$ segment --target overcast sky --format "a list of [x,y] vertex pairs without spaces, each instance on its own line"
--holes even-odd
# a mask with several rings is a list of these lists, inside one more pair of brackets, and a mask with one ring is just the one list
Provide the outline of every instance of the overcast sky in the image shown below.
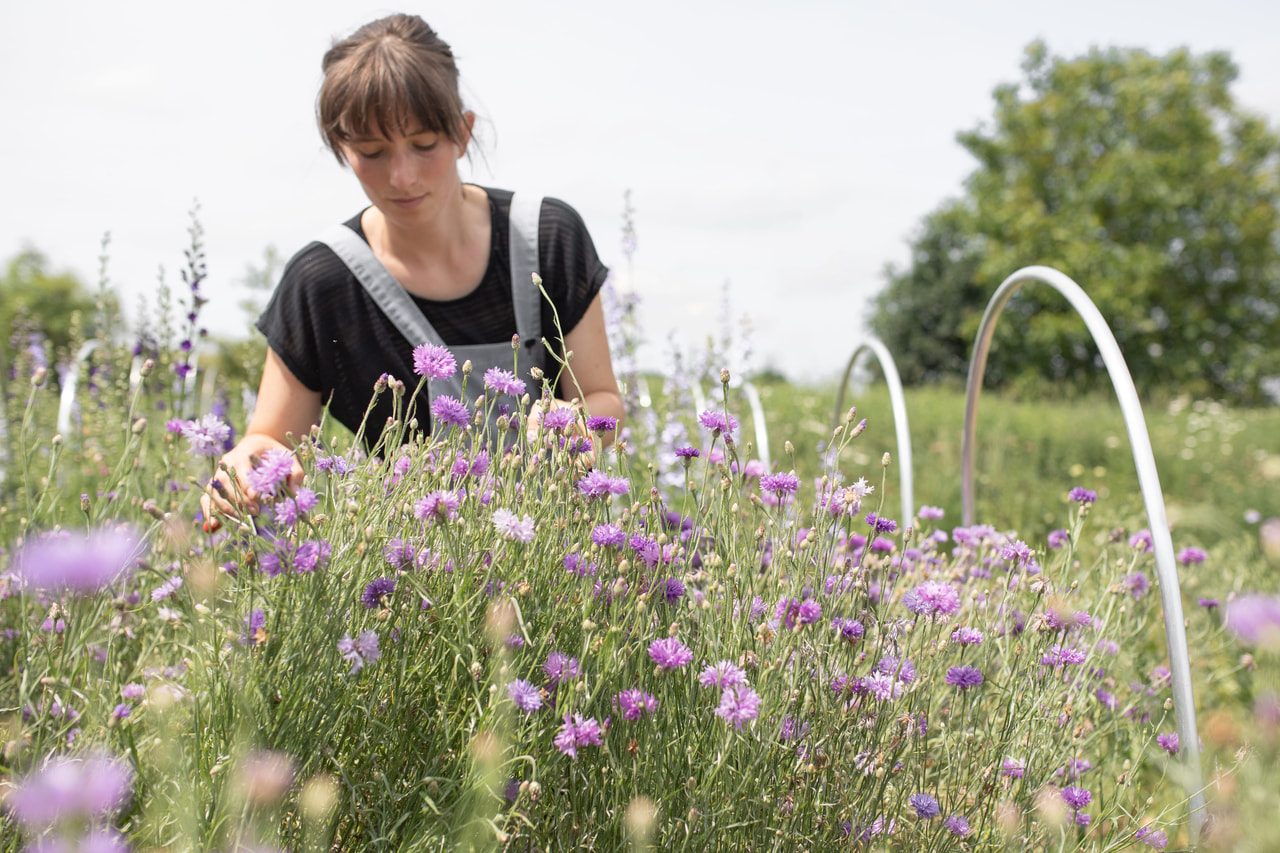
[[[199,200],[209,271],[207,324],[217,335],[246,335],[239,282],[269,244],[288,257],[324,227],[353,215],[366,202],[356,180],[323,149],[312,118],[321,57],[332,39],[392,10],[419,13],[455,48],[467,104],[479,114],[483,153],[465,175],[478,183],[555,195],[574,205],[586,219],[601,256],[642,299],[647,365],[660,366],[672,332],[686,348],[718,331],[723,285],[729,282],[732,317],[750,315],[756,359],[801,380],[837,374],[861,337],[870,297],[882,287],[884,265],[906,263],[907,242],[924,215],[958,192],[974,164],[954,136],[990,118],[994,86],[1018,80],[1024,47],[1041,37],[1056,55],[1075,56],[1095,45],[1228,51],[1241,69],[1234,91],[1241,103],[1280,127],[1280,2],[1118,0],[873,3],[806,0],[617,3],[472,0],[391,7],[348,0],[13,2],[0,10],[6,45],[0,56],[0,258],[8,259],[29,243],[93,285],[102,235],[111,234],[109,275],[132,313],[139,294],[153,295],[159,266],[176,288],[191,207]],[[620,243],[623,193],[631,189],[639,245],[628,277]]]

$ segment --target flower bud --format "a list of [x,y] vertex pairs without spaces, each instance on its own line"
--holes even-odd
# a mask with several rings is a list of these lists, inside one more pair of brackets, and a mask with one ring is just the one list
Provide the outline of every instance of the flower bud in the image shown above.
[[883,455],[881,462],[882,467],[886,468],[890,465],[891,457],[890,453],[887,450]]
[[132,425],[131,430],[133,435],[140,435],[145,431],[147,424],[146,418],[138,418]]
[[148,358],[143,361],[139,371],[141,378],[148,378],[154,370],[155,366],[155,362],[153,358]]
[[469,358],[463,362],[462,369],[462,373],[464,377],[470,376],[473,371],[473,367],[472,362]]
[[730,381],[730,371],[726,368],[722,368],[720,371],[720,380],[723,385],[728,385]]
[[542,279],[538,273],[534,272],[531,277],[532,283],[535,287],[541,287],[542,283]]
[[31,386],[37,388],[42,387],[47,378],[48,373],[47,368],[41,366],[36,368],[31,377]]
[[519,349],[520,338],[518,334],[512,334],[511,344],[513,351]]
[[52,437],[51,442],[52,446],[56,448],[61,447],[64,442],[64,439],[61,433],[57,433]]
[[855,438],[861,434],[865,430],[867,423],[865,418],[858,423],[850,433],[850,438]]

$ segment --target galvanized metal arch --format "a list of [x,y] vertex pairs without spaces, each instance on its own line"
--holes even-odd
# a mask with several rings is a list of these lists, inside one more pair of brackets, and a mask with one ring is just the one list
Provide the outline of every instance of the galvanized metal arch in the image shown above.
[[974,524],[973,461],[977,406],[988,353],[996,322],[1009,299],[1025,282],[1038,281],[1050,285],[1065,297],[1084,321],[1102,357],[1117,396],[1132,449],[1152,540],[1164,616],[1180,749],[1185,768],[1184,783],[1189,796],[1189,821],[1192,844],[1197,843],[1204,820],[1204,787],[1181,595],[1173,546],[1164,501],[1148,433],[1137,392],[1117,342],[1100,311],[1079,285],[1060,271],[1044,266],[1029,266],[1015,272],[1002,283],[989,302],[977,333],[966,385],[966,403],[962,447],[962,520],[964,525]]
[[896,365],[889,350],[878,338],[869,337],[855,349],[848,362],[838,389],[832,427],[833,431],[845,414],[844,401],[849,379],[859,357],[866,352],[874,354],[882,370],[889,390],[898,448],[899,477],[901,497],[901,525],[905,527],[911,525],[915,512],[913,492],[913,467],[908,417],[902,385]]
[[71,417],[80,376],[81,366],[100,345],[98,340],[88,340],[82,344],[68,369],[62,385],[57,422],[57,431],[68,439],[71,426]]

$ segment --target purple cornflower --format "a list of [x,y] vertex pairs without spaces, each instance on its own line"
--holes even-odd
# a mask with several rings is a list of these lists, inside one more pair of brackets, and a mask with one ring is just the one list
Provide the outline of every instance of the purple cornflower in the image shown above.
[[699,684],[705,687],[714,687],[725,688],[747,686],[747,679],[745,671],[728,660],[722,660],[715,664],[708,664],[698,676]]
[[962,645],[979,645],[984,641],[984,636],[982,632],[976,629],[966,626],[962,626],[953,631],[951,638],[953,642]]
[[262,495],[276,497],[281,487],[286,484],[294,469],[295,461],[292,452],[282,448],[272,448],[262,454],[258,466],[251,469],[247,474],[246,479],[251,489]]
[[903,595],[902,601],[909,611],[923,616],[948,616],[957,612],[960,606],[959,594],[951,584],[941,581],[926,581]]
[[1041,658],[1041,665],[1055,667],[1069,665],[1077,665],[1083,663],[1086,658],[1086,653],[1078,649],[1063,646],[1055,643]]
[[758,718],[761,698],[754,690],[744,685],[739,687],[726,687],[722,692],[720,703],[714,713],[733,725],[736,729],[740,730],[749,722]]
[[593,543],[602,547],[610,546],[617,547],[622,546],[626,540],[625,531],[616,523],[599,524],[591,531],[590,538]]
[[122,687],[120,693],[122,698],[129,701],[135,701],[145,696],[146,690],[144,685],[140,683],[130,683]]
[[779,496],[796,494],[800,484],[799,478],[793,473],[779,473],[777,474],[766,474],[760,478],[760,487],[762,492],[775,494]]
[[1161,850],[1168,845],[1168,835],[1163,831],[1154,830],[1149,827],[1143,827],[1135,832],[1135,840],[1139,840],[1148,846],[1157,850]]
[[527,544],[533,540],[535,533],[535,527],[533,519],[527,514],[521,518],[514,513],[504,508],[498,508],[492,516],[492,522],[498,533],[506,539]]
[[452,353],[445,347],[431,343],[424,343],[415,347],[412,352],[414,374],[431,379],[442,380],[453,376],[457,368],[456,360]]
[[1158,735],[1156,739],[1157,744],[1169,754],[1175,756],[1178,754],[1180,746],[1178,733],[1167,733]]
[[361,597],[361,601],[367,609],[375,609],[381,606],[383,597],[389,596],[394,592],[396,584],[393,578],[381,577],[369,583],[365,588]]
[[1129,547],[1142,552],[1151,552],[1153,549],[1153,542],[1152,535],[1149,529],[1143,528],[1129,537],[1128,542]]
[[917,817],[926,820],[935,818],[940,816],[940,808],[938,802],[933,796],[923,792],[919,792],[911,795],[908,799],[908,803],[916,813]]
[[648,652],[652,661],[662,670],[670,670],[684,667],[693,660],[693,652],[675,637],[656,639],[648,648]]
[[1198,602],[1199,606],[1211,610],[1220,606],[1221,606],[1221,601],[1214,598],[1205,598],[1201,597]]
[[1280,647],[1280,596],[1247,595],[1229,601],[1224,610],[1224,627],[1246,645],[1265,645],[1271,647]]
[[945,514],[943,509],[933,506],[925,505],[920,507],[918,513],[918,517],[923,520],[941,520]]
[[543,707],[543,698],[539,689],[527,680],[517,679],[507,683],[507,692],[512,701],[522,712],[533,712]]
[[699,423],[702,427],[711,431],[714,436],[723,433],[727,441],[732,439],[733,432],[738,428],[739,424],[734,416],[724,413],[709,410],[701,412],[698,416]]
[[151,591],[151,599],[156,602],[162,601],[175,593],[183,585],[183,579],[178,576],[173,576]]
[[1140,572],[1134,572],[1125,576],[1122,580],[1123,585],[1130,593],[1135,600],[1139,599],[1149,591],[1150,585],[1150,581],[1144,573]]
[[1069,500],[1083,505],[1096,502],[1097,498],[1097,492],[1077,486],[1070,490],[1068,496]]
[[111,815],[123,808],[130,798],[134,772],[131,766],[125,759],[113,757],[105,753],[95,753],[81,757],[56,757],[48,759],[39,769],[17,781],[7,794],[5,805],[14,818],[30,832],[39,833],[68,818],[77,817],[94,819]]
[[470,421],[470,417],[466,405],[454,397],[446,395],[441,395],[432,400],[430,407],[430,411],[437,424],[449,425],[461,429],[465,429]]
[[893,676],[903,684],[908,684],[914,681],[916,674],[914,663],[911,659],[902,659],[893,655],[885,655],[878,662],[875,668],[878,672]]
[[1189,566],[1202,563],[1207,559],[1207,555],[1205,551],[1196,547],[1186,547],[1177,554],[1177,560],[1185,566]]
[[952,815],[944,821],[944,827],[953,834],[960,837],[964,837],[971,833],[971,827],[967,820],[961,815]]
[[181,433],[188,443],[189,452],[194,455],[212,457],[221,455],[224,445],[230,437],[231,433],[230,427],[214,414],[206,414],[200,420],[181,421],[179,426]]
[[1069,786],[1061,790],[1062,799],[1075,810],[1080,810],[1089,804],[1092,800],[1092,794],[1089,790],[1075,786]]
[[[264,632],[266,620],[264,610],[254,608],[243,620],[245,627],[240,640],[241,645],[256,645],[264,640],[266,636]],[[132,698],[122,690],[122,698]],[[140,689],[142,685],[137,685]]]
[[526,385],[522,379],[517,378],[513,372],[496,367],[490,367],[484,374],[483,378],[485,387],[495,390],[499,394],[503,394],[514,397],[519,397],[525,393]]
[[814,624],[821,620],[822,616],[822,607],[820,603],[815,600],[810,598],[803,601],[799,606],[797,613],[798,620],[801,625],[809,625]]
[[579,677],[581,671],[578,659],[557,651],[552,651],[548,656],[542,668],[548,679],[548,685],[553,688]]
[[699,449],[689,446],[676,447],[674,452],[677,458],[687,461],[698,457],[702,454]]
[[1025,760],[1017,758],[1005,758],[1002,763],[1002,775],[1014,778],[1023,778],[1025,773],[1026,765]]
[[944,679],[946,683],[962,691],[983,684],[984,678],[978,667],[966,666],[949,667]]
[[892,519],[880,517],[875,512],[869,512],[865,518],[866,523],[873,528],[876,533],[893,533],[897,528],[897,522]]
[[346,675],[354,675],[359,671],[365,668],[366,663],[372,663],[382,656],[378,644],[378,635],[370,630],[363,633],[355,639],[351,639],[351,634],[343,634],[342,639],[338,640],[338,653],[343,655],[341,659],[351,664],[351,670]]
[[456,517],[460,503],[460,499],[457,493],[444,490],[438,490],[432,492],[415,503],[414,514],[416,518],[433,520],[437,519],[452,520]]
[[577,748],[587,746],[598,746],[602,744],[603,731],[599,722],[593,718],[585,718],[580,714],[565,714],[564,723],[554,739],[554,744],[563,753],[573,759],[577,759]]
[[355,465],[343,456],[339,455],[328,455],[326,456],[318,456],[316,462],[316,469],[337,476],[343,476],[349,473],[355,469]]
[[1047,534],[1047,544],[1049,548],[1055,550],[1060,549],[1070,543],[1070,533],[1065,529],[1056,529]]
[[603,415],[593,415],[587,417],[586,425],[589,431],[601,434],[617,430],[618,419],[616,417]]
[[629,483],[627,479],[619,477],[611,477],[606,473],[597,469],[589,472],[577,482],[577,487],[580,493],[589,498],[601,498],[610,495],[626,495],[629,491]]
[[574,409],[567,407],[554,408],[546,412],[542,417],[541,423],[544,428],[556,431],[562,431],[576,420],[576,413]]
[[685,595],[686,591],[685,585],[677,578],[672,577],[658,583],[655,589],[656,594],[660,596],[667,604],[675,604]]
[[619,692],[615,697],[615,704],[621,711],[624,718],[629,721],[636,721],[646,714],[651,716],[656,712],[658,704],[655,696],[638,689],[630,689]]
[[865,630],[861,622],[855,619],[849,618],[839,618],[832,621],[832,626],[840,635],[842,640],[853,643],[860,639],[864,636]]
[[307,540],[298,546],[293,558],[293,566],[295,573],[309,573],[326,566],[332,550],[331,544],[323,540]]
[[15,552],[12,561],[12,571],[23,585],[38,589],[79,593],[94,593],[126,576],[139,552],[140,540],[135,532],[128,528],[104,529],[87,534],[62,531],[30,539]]
[[900,696],[905,689],[904,685],[890,674],[882,672],[875,672],[861,679],[860,686],[881,702],[890,701]]

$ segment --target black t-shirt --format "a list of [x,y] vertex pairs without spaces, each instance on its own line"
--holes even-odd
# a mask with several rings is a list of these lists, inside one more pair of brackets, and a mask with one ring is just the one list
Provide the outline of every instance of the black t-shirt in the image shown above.
[[[354,432],[360,425],[379,376],[386,373],[402,380],[411,392],[418,378],[413,372],[412,347],[342,261],[324,244],[312,241],[289,261],[278,286],[256,325],[286,366],[307,388],[319,392],[331,415]],[[568,204],[548,197],[542,203],[539,225],[539,272],[552,303],[542,300],[542,336],[551,342],[558,338],[552,306],[566,335],[576,327],[608,276],[582,219]],[[487,267],[480,284],[470,293],[455,300],[437,301],[410,295],[446,344],[463,345],[508,342],[516,332],[509,254],[509,216],[512,192],[487,188],[491,220],[491,248]],[[390,393],[382,395],[367,421],[366,442],[372,447],[393,410]],[[426,428],[429,417],[424,388],[416,409],[421,427]],[[345,224],[364,239],[360,213]]]

